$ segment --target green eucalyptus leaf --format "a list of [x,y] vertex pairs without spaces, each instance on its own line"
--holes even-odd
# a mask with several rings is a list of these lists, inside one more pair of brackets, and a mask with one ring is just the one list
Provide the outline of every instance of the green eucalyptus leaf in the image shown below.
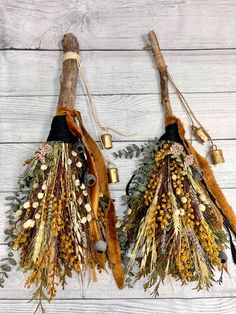
[[15,217],[12,215],[8,215],[7,218],[11,220],[14,220]]
[[12,201],[17,197],[13,196],[8,196],[4,198],[6,199],[4,200],[11,201]]
[[123,202],[128,202],[130,200],[130,196],[126,195],[122,195],[121,198]]
[[11,208],[12,210],[16,210],[19,209],[19,204],[17,204],[13,203],[12,205],[11,203]]
[[15,266],[16,264],[17,266],[17,262],[14,260],[16,259],[10,258],[8,260],[10,264]]
[[140,155],[140,150],[137,150],[136,154],[135,155],[135,156],[137,159]]
[[132,145],[135,150],[139,150],[139,149],[138,145],[134,144]]
[[139,186],[138,189],[140,192],[144,192],[146,190],[146,186]]
[[4,272],[10,272],[11,271],[11,267],[8,265],[5,264],[0,266]]
[[4,232],[5,235],[11,235],[13,232],[13,230],[11,229],[6,229]]

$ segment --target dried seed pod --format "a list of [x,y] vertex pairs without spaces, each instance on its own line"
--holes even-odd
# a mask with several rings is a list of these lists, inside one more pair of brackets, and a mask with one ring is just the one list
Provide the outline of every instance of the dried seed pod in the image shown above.
[[86,174],[84,178],[84,181],[85,185],[89,187],[94,185],[96,181],[96,177],[92,174]]
[[85,145],[81,142],[76,142],[74,145],[74,149],[79,153],[83,153],[85,149]]
[[219,257],[221,260],[221,261],[223,264],[227,262],[228,258],[226,253],[222,251],[219,252]]
[[94,246],[94,250],[99,253],[102,253],[106,251],[107,247],[107,246],[106,242],[102,240],[98,240],[95,244]]

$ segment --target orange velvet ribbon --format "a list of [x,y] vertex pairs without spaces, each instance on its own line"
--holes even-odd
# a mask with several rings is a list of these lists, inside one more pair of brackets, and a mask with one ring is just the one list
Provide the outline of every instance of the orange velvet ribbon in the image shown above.
[[204,175],[204,179],[206,183],[209,190],[214,197],[217,203],[222,210],[224,214],[227,218],[234,232],[236,232],[236,216],[233,210],[227,201],[223,193],[216,180],[210,165],[207,160],[198,153],[194,148],[189,141],[186,140],[185,135],[185,130],[182,122],[178,118],[173,115],[167,115],[165,121],[166,126],[170,124],[176,123],[178,127],[179,134],[187,150],[191,154],[193,154],[196,162],[203,171]]
[[[110,196],[108,185],[107,170],[101,153],[97,145],[85,129],[80,112],[73,108],[58,106],[57,109],[56,115],[61,115],[66,116],[66,119],[69,130],[84,143],[87,151],[88,164],[91,172],[95,175],[97,179],[95,184],[90,188],[90,199],[94,212],[95,217],[97,218],[97,214],[99,203],[99,194],[102,193],[108,200],[108,206],[105,215],[106,233],[107,237],[108,253],[109,260],[117,286],[121,289],[124,287],[124,277],[121,258],[119,242],[116,231],[116,220],[114,204]],[[93,245],[100,237],[96,222],[91,221],[89,226],[90,228],[90,235]],[[100,253],[93,253],[102,268],[105,268],[105,255]],[[79,127],[75,120],[76,118],[79,122]],[[96,280],[95,270],[94,272],[94,279]]]

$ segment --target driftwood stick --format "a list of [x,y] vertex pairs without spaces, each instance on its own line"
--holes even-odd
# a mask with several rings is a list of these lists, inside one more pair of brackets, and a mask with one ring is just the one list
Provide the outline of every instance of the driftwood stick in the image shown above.
[[[74,107],[76,98],[76,90],[77,80],[78,74],[77,61],[73,59],[68,59],[63,62],[63,66],[62,73],[60,80],[60,93],[58,102],[58,106],[67,107]],[[74,52],[79,53],[79,44],[76,38],[73,34],[69,33],[65,34],[62,43],[64,53],[67,52]]]
[[162,104],[165,111],[165,115],[172,115],[172,111],[169,97],[168,84],[168,76],[167,65],[166,65],[162,54],[160,48],[156,35],[154,31],[150,31],[148,35],[151,45],[156,66],[160,74],[160,82],[161,90]]

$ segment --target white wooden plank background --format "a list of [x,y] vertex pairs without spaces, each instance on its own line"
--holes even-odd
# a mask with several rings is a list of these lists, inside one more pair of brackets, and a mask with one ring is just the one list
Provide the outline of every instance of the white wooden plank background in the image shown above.
[[[83,62],[100,118],[106,126],[112,125],[126,133],[136,133],[133,137],[129,136],[125,137],[115,136],[115,149],[121,148],[132,142],[141,143],[156,136],[160,136],[163,130],[163,115],[160,103],[159,81],[150,52],[143,49],[147,41],[147,32],[152,28],[156,29],[170,71],[176,82],[183,92],[197,115],[215,139],[218,146],[224,150],[226,163],[214,168],[217,179],[232,206],[236,209],[236,121],[236,21],[235,16],[236,4],[234,0],[205,1],[183,0],[133,0],[127,1],[103,0],[72,0],[68,2],[61,0],[42,1],[14,0],[1,0],[0,7],[0,159],[0,257],[4,256],[6,247],[3,243],[3,231],[6,221],[4,215],[6,209],[4,197],[12,190],[21,171],[21,164],[47,136],[59,92],[59,78],[61,70],[61,50],[60,41],[64,32],[71,31],[79,38]],[[55,302],[47,306],[47,313],[193,313],[228,313],[232,314],[236,312],[236,266],[230,261],[229,266],[232,278],[226,277],[223,286],[215,285],[211,292],[201,292],[191,291],[193,286],[183,287],[176,283],[174,292],[168,282],[161,289],[161,296],[156,300],[152,299],[149,294],[144,292],[140,283],[133,289],[117,290],[110,274],[102,275],[98,283],[82,289],[77,278],[70,280],[65,291],[60,291]],[[32,313],[35,305],[26,303],[32,291],[23,288],[24,275],[20,272],[14,272],[5,289],[0,291],[0,313]],[[123,208],[120,199],[127,181],[138,161],[115,161],[120,169],[121,182],[111,187],[112,195],[116,201],[118,216],[122,215]],[[78,96],[76,107],[81,110],[88,130],[96,139],[96,135],[83,91],[79,84],[77,92]],[[185,121],[188,138],[189,122],[176,96],[172,93],[171,97],[175,113]],[[206,154],[207,147],[194,142],[194,144],[202,154]]]

